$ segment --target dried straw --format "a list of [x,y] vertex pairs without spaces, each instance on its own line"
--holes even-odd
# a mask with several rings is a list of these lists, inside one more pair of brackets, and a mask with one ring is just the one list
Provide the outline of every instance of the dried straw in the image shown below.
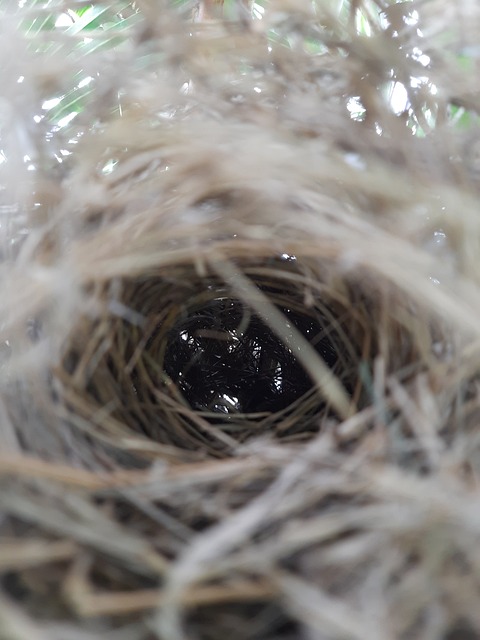
[[478,96],[472,83],[479,49],[480,11],[475,3],[277,0],[261,3],[184,2],[96,3],[87,39],[80,26],[53,28],[77,3],[0,5],[1,90],[2,220],[0,386],[0,638],[23,640],[168,640],[193,639],[444,640],[480,638],[480,523],[478,519],[480,326]]

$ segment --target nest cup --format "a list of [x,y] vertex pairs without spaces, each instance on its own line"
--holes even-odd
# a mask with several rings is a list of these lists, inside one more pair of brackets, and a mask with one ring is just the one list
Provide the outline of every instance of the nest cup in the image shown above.
[[[227,263],[261,295],[267,310],[279,311],[284,324],[281,330],[272,326],[231,278],[220,276],[222,264],[211,263],[201,274],[195,261],[169,265],[134,279],[110,281],[97,296],[103,312],[95,320],[84,317],[65,344],[65,355],[56,373],[64,391],[63,407],[79,413],[105,433],[120,428],[124,434],[132,432],[157,443],[173,446],[178,451],[218,457],[234,454],[238,446],[259,435],[288,442],[303,442],[329,425],[336,424],[342,416],[328,392],[305,366],[306,359],[321,367],[320,376],[331,375],[347,399],[350,415],[373,401],[372,374],[376,357],[383,356],[387,368],[407,378],[417,369],[418,357],[412,334],[395,317],[395,305],[367,296],[360,283],[330,275],[327,263],[298,255],[259,255],[252,259],[230,254]],[[386,329],[396,349],[392,349],[380,336]]]

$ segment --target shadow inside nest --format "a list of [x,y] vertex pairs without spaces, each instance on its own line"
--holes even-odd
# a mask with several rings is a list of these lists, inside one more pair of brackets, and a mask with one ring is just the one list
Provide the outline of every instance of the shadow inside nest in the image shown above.
[[[296,359],[293,351],[279,340],[259,317],[253,314],[240,301],[227,297],[217,297],[200,309],[192,312],[178,322],[169,334],[164,363],[165,372],[178,387],[184,397],[193,409],[205,413],[217,413],[232,417],[239,414],[275,413],[287,408],[311,389],[312,383]],[[295,313],[289,308],[280,309],[291,324],[301,331],[329,367],[333,368],[337,360],[334,346],[327,337],[321,335],[327,333],[317,319]]]

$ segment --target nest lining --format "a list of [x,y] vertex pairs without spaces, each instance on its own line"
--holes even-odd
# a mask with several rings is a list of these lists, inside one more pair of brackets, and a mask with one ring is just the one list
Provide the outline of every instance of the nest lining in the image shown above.
[[[281,336],[218,273],[218,267],[200,275],[192,262],[161,269],[158,273],[104,287],[100,299],[105,315],[95,320],[84,318],[67,342],[62,366],[56,372],[64,390],[65,406],[70,402],[89,420],[108,433],[112,419],[126,433],[137,433],[157,443],[213,457],[230,455],[251,438],[265,436],[292,443],[304,441],[325,428],[328,422],[341,420],[325,390],[317,386],[298,355],[300,350],[291,331],[295,328],[306,340],[310,358],[319,359],[339,382],[356,411],[369,405],[373,400],[371,382],[375,359],[381,349],[387,373],[393,369],[404,383],[420,370],[422,357],[411,334],[390,312],[366,297],[359,282],[319,283],[326,267],[320,262],[286,254],[282,257],[232,258],[236,266],[282,315],[286,332]],[[385,331],[385,323],[394,342],[382,345],[379,331]],[[311,289],[312,272],[317,286]]]

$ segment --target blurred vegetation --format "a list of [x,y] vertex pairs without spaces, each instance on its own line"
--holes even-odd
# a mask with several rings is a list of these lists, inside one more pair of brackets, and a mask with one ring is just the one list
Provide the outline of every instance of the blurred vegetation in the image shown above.
[[[452,101],[440,114],[432,70],[431,61],[427,53],[407,41],[413,33],[417,41],[422,39],[418,14],[412,1],[396,2],[388,0],[321,0],[322,11],[327,9],[335,19],[320,31],[312,26],[311,32],[302,34],[300,43],[296,32],[285,25],[280,17],[276,24],[270,25],[267,33],[271,46],[293,47],[302,46],[309,55],[327,55],[332,42],[338,42],[338,49],[346,55],[354,56],[360,54],[345,46],[353,32],[362,38],[377,39],[381,47],[381,38],[397,41],[402,55],[416,59],[417,76],[401,77],[393,67],[390,78],[378,88],[395,113],[416,136],[424,136],[436,126],[438,118],[460,128],[467,128],[477,123],[477,115],[464,103]],[[129,40],[145,18],[143,4],[119,0],[99,2],[42,2],[38,0],[18,0],[19,29],[30,40],[33,51],[54,55],[61,53],[67,38],[70,44],[68,55],[87,62],[91,53],[120,51],[129,45]],[[90,73],[86,64],[77,68],[73,76],[64,83],[64,91],[50,95],[42,104],[42,112],[35,116],[36,123],[42,121],[52,134],[71,123],[85,108],[91,95],[101,83],[101,79]],[[363,120],[366,116],[366,98],[360,95],[344,97],[353,120]],[[473,56],[460,52],[453,56],[453,64],[459,74],[474,74]],[[177,9],[186,20],[191,20],[193,9],[199,3],[194,0],[169,0],[169,4]],[[266,9],[272,9],[275,5],[274,0],[259,0],[252,5],[253,20],[261,20]],[[234,19],[238,0],[224,0],[224,17],[226,21]],[[119,94],[115,109],[121,112],[121,98]],[[318,2],[312,1],[312,8],[320,6]],[[363,53],[368,55],[368,46],[364,45]],[[405,37],[399,30],[405,26]],[[0,1],[0,14],[3,7]]]

